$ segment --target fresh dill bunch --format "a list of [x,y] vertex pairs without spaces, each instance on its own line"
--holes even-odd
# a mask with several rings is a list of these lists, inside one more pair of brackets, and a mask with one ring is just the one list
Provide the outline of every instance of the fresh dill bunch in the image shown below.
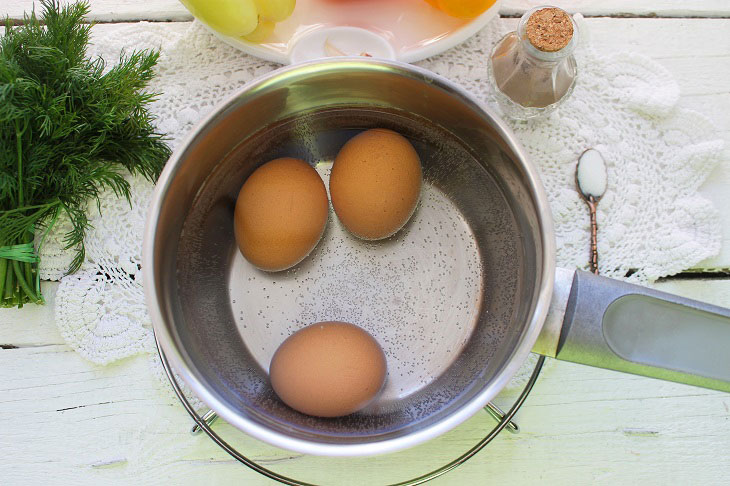
[[91,26],[83,21],[90,8],[87,2],[61,6],[58,0],[41,0],[42,10],[40,18],[33,13],[25,15],[23,25],[15,26],[6,18],[5,34],[0,40],[0,306],[7,307],[42,301],[37,281],[37,255],[32,246],[35,232],[45,232],[62,212],[69,216],[73,228],[64,236],[65,249],[76,252],[68,272],[76,272],[84,260],[84,236],[89,224],[85,211],[90,200],[98,204],[101,191],[111,188],[117,196],[130,200],[130,186],[124,177],[125,173],[139,174],[152,181],[156,180],[170,154],[164,138],[153,126],[154,117],[146,108],[157,96],[144,90],[154,74],[153,69],[158,59],[159,52],[138,51],[122,56],[116,65],[107,70],[103,58],[89,59],[86,54]]

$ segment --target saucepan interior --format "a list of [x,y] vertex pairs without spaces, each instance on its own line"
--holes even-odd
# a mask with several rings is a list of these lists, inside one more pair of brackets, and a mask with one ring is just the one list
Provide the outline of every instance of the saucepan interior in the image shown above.
[[[146,289],[157,338],[191,389],[224,418],[242,430],[278,446],[307,453],[334,455],[361,455],[387,452],[413,445],[445,431],[469,417],[499,392],[527,355],[539,331],[547,307],[553,275],[552,232],[543,192],[534,172],[507,130],[458,88],[428,72],[402,64],[365,60],[332,60],[285,68],[247,87],[205,119],[172,158],[157,187],[148,223],[145,250]],[[254,269],[239,255],[232,232],[235,198],[246,177],[264,162],[280,156],[300,157],[315,166],[326,182],[332,160],[343,143],[358,131],[375,127],[391,128],[409,138],[421,156],[425,182],[421,202],[411,221],[395,236],[383,242],[362,242],[345,232],[332,212],[322,242],[306,260],[288,272],[266,273]],[[303,415],[282,404],[268,384],[268,363],[275,349],[292,331],[321,320],[344,320],[362,326],[378,339],[387,355],[389,374],[381,396],[362,412],[330,420]]]

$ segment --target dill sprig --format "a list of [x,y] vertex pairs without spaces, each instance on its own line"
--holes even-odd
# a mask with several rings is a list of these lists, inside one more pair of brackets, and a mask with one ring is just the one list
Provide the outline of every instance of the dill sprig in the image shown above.
[[84,236],[89,226],[86,211],[89,200],[100,206],[99,196],[104,189],[112,189],[117,196],[130,200],[130,186],[124,177],[125,173],[139,174],[152,181],[156,180],[170,153],[163,136],[155,131],[153,115],[147,111],[147,105],[155,99],[155,94],[144,91],[153,74],[159,53],[143,50],[122,56],[116,65],[107,70],[103,58],[88,59],[86,55],[91,25],[83,23],[90,6],[85,2],[61,6],[57,0],[41,0],[42,10],[40,18],[33,13],[25,15],[23,25],[15,26],[6,18],[5,34],[0,40],[0,307],[20,306],[28,302],[42,303],[37,274],[37,255],[32,246],[36,232],[45,232],[61,213],[68,215],[73,227],[64,237],[65,249],[76,252],[68,272],[74,273],[84,261]]

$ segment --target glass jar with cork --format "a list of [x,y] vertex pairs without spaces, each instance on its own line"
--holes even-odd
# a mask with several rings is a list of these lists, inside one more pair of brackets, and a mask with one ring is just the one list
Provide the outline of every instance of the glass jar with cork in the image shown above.
[[578,41],[577,26],[569,14],[557,7],[543,6],[534,8],[524,14],[519,22],[517,31],[509,33],[498,42],[490,55],[489,64],[490,80],[496,92],[498,101],[506,116],[516,119],[524,120],[546,115],[554,111],[570,94],[574,87],[577,75],[577,66],[573,53]]

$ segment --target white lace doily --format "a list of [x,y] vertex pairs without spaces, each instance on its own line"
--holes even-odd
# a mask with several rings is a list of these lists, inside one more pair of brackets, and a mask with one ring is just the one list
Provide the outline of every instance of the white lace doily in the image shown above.
[[[628,279],[642,284],[681,271],[720,251],[720,228],[717,210],[696,191],[719,160],[723,144],[710,123],[699,114],[678,108],[679,87],[662,66],[642,55],[621,53],[603,54],[588,48],[583,26],[583,46],[576,52],[580,77],[572,97],[549,119],[511,125],[541,172],[554,214],[559,266],[588,268],[589,213],[575,190],[574,173],[577,156],[587,147],[597,147],[608,162],[609,189],[598,207],[600,269],[603,274],[623,279],[631,268],[635,273]],[[108,363],[143,352],[155,351],[150,321],[145,309],[141,273],[141,247],[145,214],[152,186],[141,178],[130,178],[133,190],[132,206],[110,193],[102,197],[102,218],[93,206],[90,210],[93,228],[86,237],[87,260],[77,274],[63,277],[71,256],[59,251],[64,222],[60,222],[42,250],[42,277],[61,280],[56,299],[56,321],[66,341],[83,356],[96,363]],[[234,51],[208,33],[198,23],[169,25],[141,23],[122,28],[95,27],[93,52],[110,61],[118,57],[120,49],[161,48],[161,57],[151,89],[162,94],[152,107],[159,118],[158,128],[169,135],[173,149],[194,124],[220,101],[248,81],[279,66]],[[460,84],[483,101],[495,104],[488,82],[487,59],[492,47],[504,32],[498,18],[467,43],[419,64]],[[521,384],[531,369],[528,363],[513,384]]]

